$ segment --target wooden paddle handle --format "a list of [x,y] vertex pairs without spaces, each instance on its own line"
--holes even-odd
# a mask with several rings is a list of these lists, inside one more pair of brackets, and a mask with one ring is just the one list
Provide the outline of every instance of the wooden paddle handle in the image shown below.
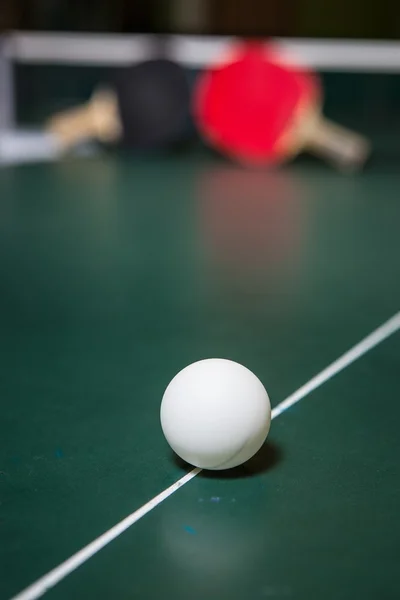
[[46,126],[46,130],[55,136],[61,146],[64,150],[68,150],[78,143],[91,139],[96,139],[108,143],[117,141],[120,137],[122,133],[122,129],[118,113],[117,101],[115,96],[111,91],[105,90],[96,93],[88,104],[63,112],[52,117],[48,122]]
[[371,146],[369,140],[363,136],[335,123],[321,116],[315,123],[309,133],[306,146],[308,150],[326,159],[342,170],[356,170],[363,166],[369,155],[371,150]]

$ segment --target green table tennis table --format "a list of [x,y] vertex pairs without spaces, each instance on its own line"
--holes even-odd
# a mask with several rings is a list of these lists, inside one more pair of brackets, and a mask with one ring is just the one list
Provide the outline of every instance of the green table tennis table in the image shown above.
[[[72,598],[126,600],[275,599],[311,600],[398,599],[400,584],[400,435],[400,333],[400,172],[396,161],[375,161],[361,173],[344,176],[316,159],[301,158],[274,172],[245,171],[199,147],[172,155],[147,158],[108,153],[85,159],[66,159],[53,164],[25,165],[0,171],[0,367],[0,598],[65,600]],[[229,472],[196,472],[173,455],[162,434],[158,415],[162,395],[171,378],[187,364],[208,357],[224,357],[243,363],[263,381],[274,408],[291,398],[296,400],[273,419],[266,445],[248,464]]]

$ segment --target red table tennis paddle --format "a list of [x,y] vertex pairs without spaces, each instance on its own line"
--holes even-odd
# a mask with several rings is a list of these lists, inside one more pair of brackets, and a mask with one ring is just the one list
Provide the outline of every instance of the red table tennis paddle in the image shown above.
[[321,82],[315,73],[290,61],[271,43],[241,41],[231,47],[227,55],[202,72],[195,83],[192,104],[195,122],[200,133],[208,144],[229,157],[244,164],[255,166],[277,165],[291,159],[305,149],[326,158],[340,168],[354,169],[363,165],[370,152],[370,144],[366,138],[327,120],[322,115],[323,96]]

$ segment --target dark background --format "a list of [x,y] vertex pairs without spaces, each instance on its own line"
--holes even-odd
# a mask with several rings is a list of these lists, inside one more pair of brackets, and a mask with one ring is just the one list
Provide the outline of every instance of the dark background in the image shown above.
[[373,39],[400,39],[400,4],[394,0],[369,3],[363,0],[167,0],[0,0],[0,30],[73,31],[126,33],[147,32],[252,35],[298,37]]

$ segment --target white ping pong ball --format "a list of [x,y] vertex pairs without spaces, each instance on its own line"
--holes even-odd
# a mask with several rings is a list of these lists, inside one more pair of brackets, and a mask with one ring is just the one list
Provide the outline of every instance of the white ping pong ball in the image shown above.
[[172,450],[182,459],[193,466],[211,470],[229,469],[244,463],[257,453],[263,444],[269,432],[271,420],[271,407],[269,397],[262,383],[250,370],[238,363],[225,359],[212,358],[198,361],[184,368],[171,380],[164,393],[161,404],[160,414],[161,426],[165,437]]

